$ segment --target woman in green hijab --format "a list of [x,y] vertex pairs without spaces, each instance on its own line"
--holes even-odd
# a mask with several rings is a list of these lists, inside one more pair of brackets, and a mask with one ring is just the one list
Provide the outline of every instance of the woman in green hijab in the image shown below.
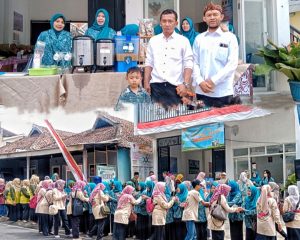
[[95,19],[95,20],[93,24],[90,28],[88,28],[85,34],[91,37],[96,41],[99,39],[112,39],[115,37],[116,33],[113,29],[109,27],[109,16],[108,12],[104,9],[100,9],[96,12]]
[[[37,40],[45,43],[45,45],[44,54],[40,64],[47,66],[55,65],[56,63],[54,59],[53,58],[55,54],[56,53],[61,52],[66,53],[70,53],[72,48],[72,37],[70,33],[70,32],[64,30],[66,20],[63,14],[59,13],[57,13],[52,16],[50,23],[51,29],[41,32]],[[68,67],[70,63],[70,61],[64,61],[64,67]]]

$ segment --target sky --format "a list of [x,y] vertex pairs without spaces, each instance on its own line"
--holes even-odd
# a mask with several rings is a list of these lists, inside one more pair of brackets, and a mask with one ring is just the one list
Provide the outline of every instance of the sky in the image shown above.
[[68,131],[78,133],[92,128],[97,116],[97,111],[104,111],[108,113],[113,116],[117,117],[133,122],[133,109],[131,108],[127,110],[117,112],[112,109],[97,109],[93,111],[77,113],[67,114],[65,112],[62,108],[58,108],[53,110],[49,113],[29,112],[19,113],[17,108],[7,108],[0,106],[0,121],[1,127],[14,133],[19,134],[23,134],[27,135],[30,131],[33,124],[44,126],[46,126],[43,120],[47,119],[52,125],[55,129],[60,130]]

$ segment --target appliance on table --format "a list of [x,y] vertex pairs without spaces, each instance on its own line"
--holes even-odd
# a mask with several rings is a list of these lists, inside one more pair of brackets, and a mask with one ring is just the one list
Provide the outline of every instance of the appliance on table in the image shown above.
[[73,64],[72,73],[73,73],[76,68],[83,68],[85,72],[90,71],[90,73],[92,73],[94,65],[94,40],[92,37],[88,36],[78,36],[74,38],[73,37],[72,54],[72,66]]
[[96,73],[97,69],[100,69],[105,71],[113,68],[114,64],[114,50],[115,46],[114,45],[114,41],[110,39],[98,39],[96,43],[96,64],[95,71]]

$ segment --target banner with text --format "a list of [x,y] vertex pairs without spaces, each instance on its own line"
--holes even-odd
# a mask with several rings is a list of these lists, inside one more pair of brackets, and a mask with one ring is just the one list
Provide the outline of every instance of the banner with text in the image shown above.
[[209,149],[216,148],[224,146],[225,142],[224,133],[224,123],[213,123],[215,124],[202,125],[190,128],[184,129],[182,131],[182,151],[188,151],[205,149]]

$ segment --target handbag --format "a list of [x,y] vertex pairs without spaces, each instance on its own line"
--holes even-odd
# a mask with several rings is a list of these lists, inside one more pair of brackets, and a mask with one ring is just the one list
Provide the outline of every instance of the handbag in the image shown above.
[[57,215],[58,211],[58,207],[55,205],[53,204],[49,206],[49,215]]
[[75,191],[75,195],[74,199],[72,196],[72,214],[74,217],[83,215],[83,202],[78,198],[77,197],[77,190]]
[[212,207],[211,212],[211,216],[216,219],[220,221],[225,221],[227,218],[227,213],[223,208],[220,203],[220,198],[219,198],[216,204]]
[[30,199],[29,203],[29,207],[32,209],[35,209],[37,205],[37,195],[35,195]]
[[108,215],[112,212],[111,211],[109,207],[106,203],[107,202],[102,201],[102,198],[100,193],[100,214],[104,216]]
[[49,202],[46,196],[46,193],[44,196],[49,206],[48,208],[49,214],[50,215],[56,215],[58,212],[58,207],[52,203]]
[[129,222],[135,222],[137,219],[137,214],[132,211],[131,212],[131,213],[129,217]]
[[[292,222],[294,220],[295,216],[295,211],[288,211],[283,214],[282,215],[283,220],[285,223],[290,222]],[[296,206],[296,210],[297,210],[299,206],[300,198]]]

